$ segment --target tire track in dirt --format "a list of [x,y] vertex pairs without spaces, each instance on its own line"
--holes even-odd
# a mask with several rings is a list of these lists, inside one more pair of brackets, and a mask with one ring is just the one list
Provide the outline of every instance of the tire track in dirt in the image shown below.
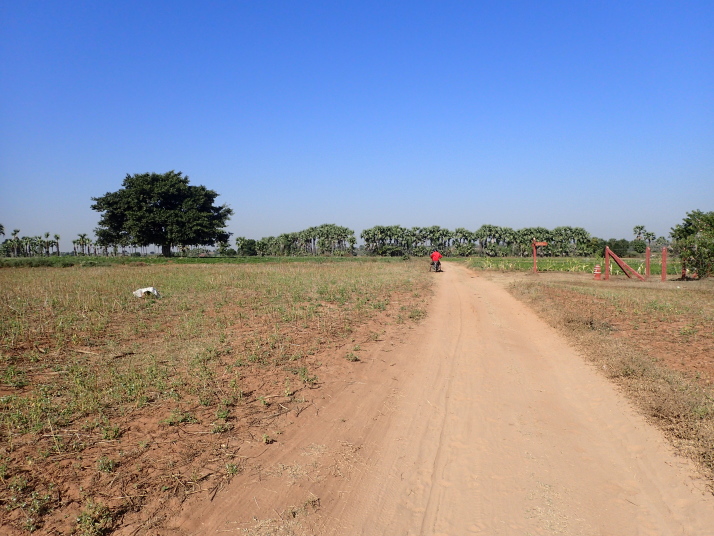
[[[278,445],[260,456],[262,467],[296,468],[288,478],[273,470],[254,471],[236,478],[213,503],[194,505],[175,521],[173,533],[191,535],[239,532],[252,525],[253,534],[379,535],[650,535],[714,535],[714,500],[688,461],[674,456],[660,433],[646,423],[614,388],[579,357],[558,334],[496,283],[448,262],[437,284],[429,317],[395,346],[375,348],[348,380],[340,379],[327,386],[312,410],[293,417]],[[269,529],[250,522],[272,518]],[[241,450],[248,455],[259,445],[244,445]]]
[[[450,364],[446,381],[443,390],[443,402],[445,410],[440,422],[438,445],[431,474],[443,476],[447,462],[444,450],[446,440],[447,428],[446,415],[450,414],[450,407],[451,399],[449,395],[453,378],[454,369],[457,363],[455,358],[460,354],[463,323],[459,298],[457,325],[454,344],[442,356],[434,355],[433,359],[449,358]],[[442,497],[440,492],[431,488],[427,500],[425,512],[422,522],[420,533],[430,533],[430,528],[439,513]]]

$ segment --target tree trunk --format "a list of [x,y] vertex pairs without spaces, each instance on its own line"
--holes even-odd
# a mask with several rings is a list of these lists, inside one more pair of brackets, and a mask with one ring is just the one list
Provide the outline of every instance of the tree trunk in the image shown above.
[[162,250],[162,256],[166,257],[170,257],[171,255],[171,246],[169,245],[165,245],[165,244],[161,246]]

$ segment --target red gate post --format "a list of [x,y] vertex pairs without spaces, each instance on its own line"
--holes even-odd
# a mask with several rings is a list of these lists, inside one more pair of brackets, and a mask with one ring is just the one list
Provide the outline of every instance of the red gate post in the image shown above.
[[549,243],[545,242],[537,242],[534,238],[532,242],[533,254],[533,273],[537,273],[538,272],[537,267],[537,247],[540,246],[545,246]]
[[667,248],[663,246],[662,252],[662,256],[661,277],[661,281],[664,282],[666,281],[667,271]]
[[535,240],[532,241],[533,261],[533,273],[537,273],[537,251],[536,244]]
[[647,246],[646,251],[646,260],[645,275],[648,280],[650,277],[650,268],[651,254],[651,250],[649,246]]
[[606,275],[606,279],[610,278],[609,277],[609,265],[610,257],[618,265],[625,275],[629,278],[635,277],[641,281],[645,281],[645,277],[631,267],[616,254],[610,250],[610,248],[606,246],[605,250],[606,254],[606,268],[608,272]]

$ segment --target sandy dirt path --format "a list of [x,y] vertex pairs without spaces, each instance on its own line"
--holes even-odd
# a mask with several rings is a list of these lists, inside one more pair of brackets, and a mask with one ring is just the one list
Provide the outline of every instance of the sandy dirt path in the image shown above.
[[276,445],[241,445],[241,453],[259,460],[260,465],[237,477],[210,502],[191,505],[173,524],[173,533],[196,535],[222,533],[348,535],[633,535],[714,535],[714,501],[688,461],[674,455],[662,435],[637,414],[622,396],[549,327],[501,286],[462,267],[447,263],[437,285],[428,318],[399,342],[378,344],[349,377],[324,386],[322,397],[297,416],[291,415]]

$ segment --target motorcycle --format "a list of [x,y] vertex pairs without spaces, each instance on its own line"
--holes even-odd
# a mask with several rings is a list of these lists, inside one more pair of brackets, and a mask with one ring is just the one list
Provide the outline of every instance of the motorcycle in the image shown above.
[[438,261],[431,261],[430,266],[430,271],[439,272],[441,272],[441,264],[440,260],[436,260]]

